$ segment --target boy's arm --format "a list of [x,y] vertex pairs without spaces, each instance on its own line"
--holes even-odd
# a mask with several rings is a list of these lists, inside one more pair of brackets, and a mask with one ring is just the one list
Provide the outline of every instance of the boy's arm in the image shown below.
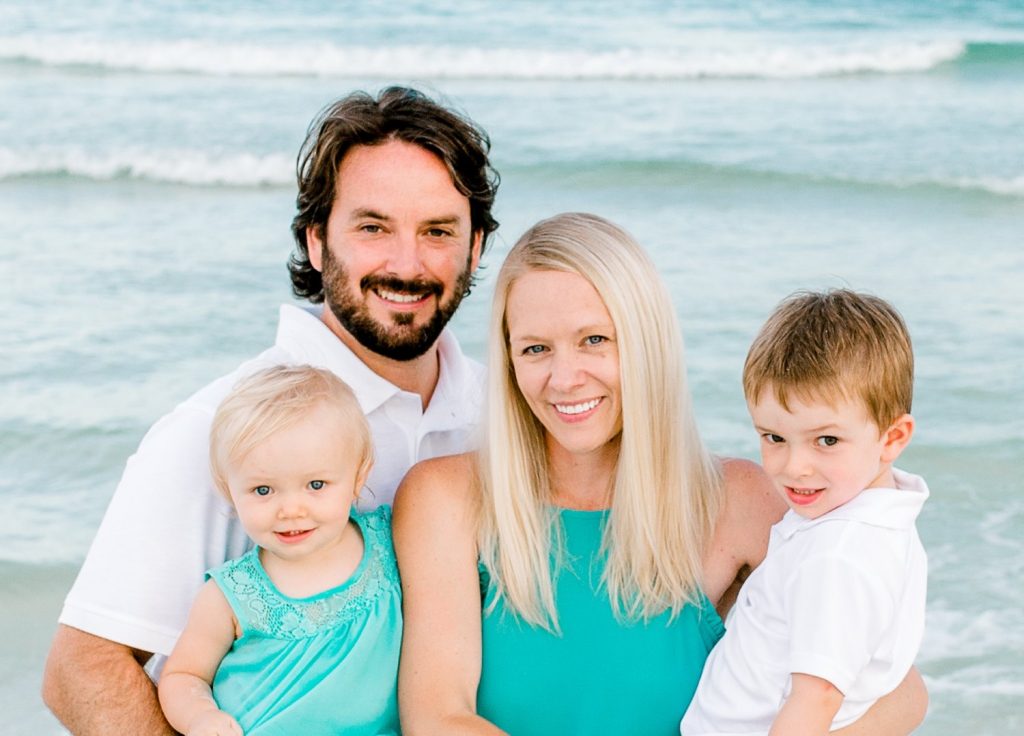
[[792,681],[791,692],[772,725],[769,736],[823,736],[829,732],[831,724],[843,701],[843,695],[836,687],[826,680],[810,675],[794,672],[791,677]]
[[235,619],[228,603],[218,586],[211,580],[206,583],[197,596],[192,608],[187,625],[165,665],[158,687],[160,703],[169,723],[180,732],[192,736],[221,736],[241,734],[241,729],[234,718],[219,709],[212,695],[211,684],[222,659],[230,649],[235,639]]

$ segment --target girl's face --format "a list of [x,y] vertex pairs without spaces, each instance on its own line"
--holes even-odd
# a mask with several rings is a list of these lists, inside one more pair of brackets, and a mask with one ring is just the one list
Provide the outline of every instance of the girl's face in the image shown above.
[[348,529],[351,506],[366,474],[343,417],[328,405],[315,408],[295,424],[275,433],[228,467],[227,480],[231,498],[243,527],[258,546],[284,560],[322,558],[333,553]]
[[532,411],[545,428],[552,451],[564,451],[575,456],[606,451],[622,429],[619,362],[615,327],[604,303],[592,285],[578,274],[560,271],[537,270],[528,272],[514,282],[509,293],[506,308],[510,355],[518,387]]

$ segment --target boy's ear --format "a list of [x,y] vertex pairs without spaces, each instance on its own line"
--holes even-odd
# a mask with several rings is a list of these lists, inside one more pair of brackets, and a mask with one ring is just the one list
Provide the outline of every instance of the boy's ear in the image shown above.
[[883,434],[882,438],[884,442],[881,459],[885,463],[893,463],[909,443],[913,434],[915,422],[911,414],[903,414],[895,420]]

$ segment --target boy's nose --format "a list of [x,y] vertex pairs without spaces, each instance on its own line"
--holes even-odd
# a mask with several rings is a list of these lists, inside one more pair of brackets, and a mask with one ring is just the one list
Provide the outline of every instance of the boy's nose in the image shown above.
[[785,467],[785,472],[788,477],[795,479],[806,477],[812,474],[813,470],[810,462],[805,453],[798,450],[791,449],[787,456]]

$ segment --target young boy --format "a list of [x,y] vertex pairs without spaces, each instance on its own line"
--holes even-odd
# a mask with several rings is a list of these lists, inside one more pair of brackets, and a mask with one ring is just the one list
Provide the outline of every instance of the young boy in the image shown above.
[[846,290],[793,295],[779,306],[754,341],[744,366],[744,391],[755,428],[760,435],[763,466],[791,509],[772,529],[766,560],[746,580],[728,621],[727,633],[711,652],[692,703],[681,723],[682,736],[717,734],[823,734],[854,722],[880,697],[896,687],[911,667],[923,635],[927,563],[914,523],[929,493],[923,479],[891,467],[912,436],[913,356],[909,337],[901,316],[884,300]]

